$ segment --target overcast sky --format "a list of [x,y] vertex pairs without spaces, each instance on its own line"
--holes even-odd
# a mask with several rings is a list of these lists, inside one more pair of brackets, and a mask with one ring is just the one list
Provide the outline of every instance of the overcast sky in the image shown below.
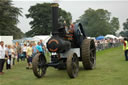
[[[89,8],[96,9],[100,9],[100,8],[108,10],[110,13],[111,11],[111,15],[119,18],[120,24],[120,28],[121,26],[120,30],[122,30],[122,23],[125,22],[128,17],[128,0],[88,0],[90,1],[86,0],[60,0],[62,1],[58,1],[61,8],[71,13],[73,18],[73,22],[74,21],[80,17],[84,12],[86,10]],[[25,14],[28,14],[28,9],[31,8],[29,7],[38,3],[43,3],[47,1],[47,2],[51,2],[54,0],[44,0],[46,1],[42,0],[12,0],[14,1],[13,4],[17,7],[22,8],[22,13],[23,11],[22,15],[24,16],[20,17],[19,18],[20,24],[19,22],[18,27],[24,32],[28,32],[26,31],[30,30],[31,26],[29,25],[29,21],[30,23],[31,19],[26,19]]]

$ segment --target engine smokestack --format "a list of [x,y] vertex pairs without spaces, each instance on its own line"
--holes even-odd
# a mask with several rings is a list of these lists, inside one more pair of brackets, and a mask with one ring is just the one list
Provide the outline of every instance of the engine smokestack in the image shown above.
[[58,8],[59,4],[57,3],[52,3],[52,27],[53,25],[52,31],[52,35],[56,35],[54,34],[58,33]]

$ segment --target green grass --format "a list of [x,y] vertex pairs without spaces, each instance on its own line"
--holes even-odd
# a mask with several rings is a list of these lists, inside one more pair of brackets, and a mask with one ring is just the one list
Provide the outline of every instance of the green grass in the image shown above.
[[128,83],[128,61],[127,63],[124,59],[124,55],[122,49],[122,47],[117,47],[119,48],[113,48],[98,52],[97,51],[97,56],[96,69],[92,70],[83,70],[82,64],[80,64],[80,69],[78,77],[74,79],[70,79],[68,76],[66,71],[60,71],[50,67],[47,69],[47,73],[46,73],[45,77],[41,78],[42,79],[37,79],[33,74],[32,70],[25,70],[26,62],[22,62],[18,63],[10,70],[4,70],[5,74],[1,76],[0,74],[0,85],[127,85]]

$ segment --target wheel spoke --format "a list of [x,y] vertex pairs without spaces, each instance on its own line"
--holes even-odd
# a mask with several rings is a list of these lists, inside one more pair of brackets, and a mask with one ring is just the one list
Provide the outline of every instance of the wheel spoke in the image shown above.
[[72,64],[73,70],[73,74],[76,75],[78,71],[78,61],[76,56],[74,56],[73,59]]
[[95,50],[95,48],[93,48],[89,51],[94,52]]
[[40,69],[39,67],[37,72],[40,74]]
[[72,63],[72,70],[74,75],[76,75],[78,70],[77,71],[78,65],[77,67],[76,63]]
[[92,51],[90,54],[90,64],[93,65],[94,64],[95,56],[94,58],[94,53]]

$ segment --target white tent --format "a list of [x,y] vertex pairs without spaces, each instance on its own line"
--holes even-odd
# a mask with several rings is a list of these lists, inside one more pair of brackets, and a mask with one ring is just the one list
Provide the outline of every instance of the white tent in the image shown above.
[[119,38],[113,35],[108,34],[108,35],[105,36],[105,38],[109,38],[116,39],[114,38],[118,39]]
[[124,39],[125,38],[121,36],[117,37],[120,39]]
[[37,41],[42,40],[43,40],[43,42],[46,46],[47,41],[52,37],[49,35],[41,35],[39,36],[35,36],[33,37],[33,41],[39,42]]
[[87,39],[91,39],[96,40],[95,37],[87,37]]
[[0,36],[0,41],[4,41],[5,46],[7,44],[8,45],[12,45],[13,37],[14,36]]

